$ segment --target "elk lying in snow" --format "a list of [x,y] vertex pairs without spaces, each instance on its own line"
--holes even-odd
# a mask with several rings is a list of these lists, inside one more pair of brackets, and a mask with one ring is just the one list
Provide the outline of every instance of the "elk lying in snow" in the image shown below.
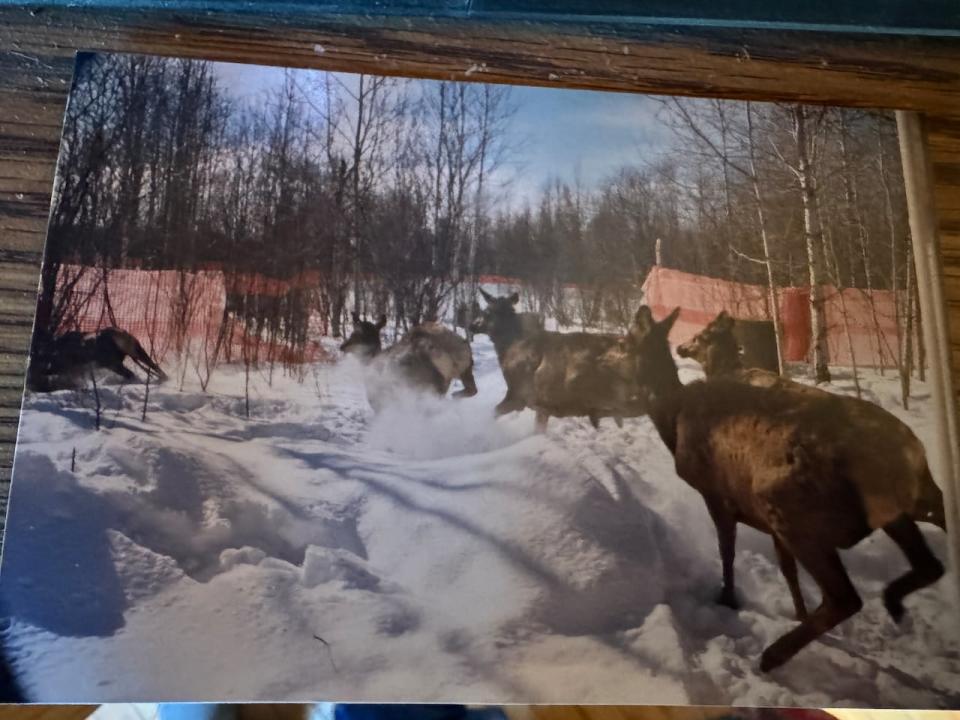
[[840,559],[838,549],[851,547],[881,528],[905,553],[911,569],[884,590],[884,604],[895,622],[904,614],[903,599],[912,592],[931,584],[943,575],[943,564],[932,554],[909,510],[916,506],[921,480],[930,477],[922,447],[908,427],[864,406],[870,405],[827,393],[807,394],[776,387],[759,387],[723,378],[682,385],[666,338],[679,311],[656,323],[647,307],[638,309],[627,340],[639,380],[649,394],[650,416],[661,437],[674,456],[677,474],[701,493],[717,529],[723,569],[722,603],[735,606],[733,559],[738,521],[772,535],[785,573],[795,575],[796,560],[810,573],[822,592],[822,604],[763,652],[759,668],[765,672],[782,665],[805,646],[860,610],[862,603]]
[[645,411],[633,373],[633,365],[626,351],[626,341],[623,336],[582,333],[559,333],[545,331],[526,314],[518,314],[514,309],[520,298],[516,293],[504,298],[498,298],[480,290],[488,305],[472,327],[474,332],[491,336],[507,386],[507,396],[496,406],[496,414],[500,415],[529,407],[535,410],[538,430],[544,430],[550,417],[587,416],[596,428],[601,417],[613,417],[619,426],[623,418],[642,415]]
[[35,342],[29,375],[31,388],[37,390],[50,390],[62,385],[71,386],[77,377],[92,367],[107,369],[127,380],[136,379],[134,373],[123,364],[128,357],[149,376],[153,375],[160,380],[165,380],[167,376],[132,334],[114,327],[108,327],[92,333],[73,331],[45,340],[39,339]]
[[376,324],[362,319],[353,312],[354,331],[340,347],[343,352],[356,355],[362,362],[369,364],[372,374],[368,376],[367,393],[371,406],[379,411],[397,382],[411,389],[432,391],[441,396],[446,394],[453,379],[458,378],[463,382],[463,389],[453,394],[456,398],[476,395],[477,389],[473,373],[473,359],[469,343],[455,333],[437,323],[427,322],[416,326],[398,342],[383,351],[379,334],[386,323],[386,317],[382,315]]

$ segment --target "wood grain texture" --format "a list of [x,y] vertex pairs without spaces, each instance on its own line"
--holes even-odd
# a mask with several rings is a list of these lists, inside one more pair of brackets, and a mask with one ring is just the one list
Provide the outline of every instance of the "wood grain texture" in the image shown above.
[[536,85],[911,109],[929,115],[952,325],[954,367],[960,367],[960,119],[960,86],[960,40],[929,37],[657,25],[622,22],[536,20],[505,23],[486,18],[392,14],[381,17],[305,10],[277,18],[260,12],[134,11],[38,7],[30,9],[0,5],[0,509],[4,510],[35,299],[62,118],[76,50],[138,52],[244,62],[451,79],[519,83]]
[[955,387],[960,387],[960,290],[960,117],[928,116],[926,125],[929,149],[935,184],[935,201],[941,245],[942,267],[950,330],[952,363]]
[[279,17],[253,12],[139,11],[48,8],[32,12],[0,7],[0,46],[31,57],[69,56],[75,49],[130,51],[246,62],[418,76],[647,92],[771,99],[933,111],[960,109],[960,38],[794,31],[608,21],[553,21],[538,19],[527,22],[417,15],[321,14],[304,10]]
[[0,705],[0,720],[83,720],[93,713],[99,706],[93,705]]

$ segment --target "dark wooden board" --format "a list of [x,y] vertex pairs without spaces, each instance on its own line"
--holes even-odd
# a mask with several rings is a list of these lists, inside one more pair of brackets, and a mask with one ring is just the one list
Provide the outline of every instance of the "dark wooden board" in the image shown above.
[[75,49],[123,51],[201,57],[218,60],[539,85],[836,104],[960,113],[960,39],[911,35],[773,30],[744,28],[595,21],[569,22],[534,20],[512,22],[415,14],[365,15],[297,13],[275,17],[253,12],[206,11],[36,9],[32,12],[0,7],[0,47],[39,59],[70,56]]
[[584,0],[475,0],[470,6],[471,13],[502,13],[511,17],[521,14],[551,17],[566,15],[574,20],[587,16],[669,22],[686,21],[697,24],[730,23],[742,26],[818,26],[824,29],[847,29],[868,28],[872,30],[925,32],[951,34],[960,30],[960,6],[952,0],[849,0],[839,3],[834,0],[809,0],[805,2],[742,0],[606,0],[595,2]]
[[[839,3],[834,0],[807,0],[801,3],[784,0],[636,0],[342,0],[336,3],[325,0],[103,0],[54,0],[43,5],[91,9],[120,8],[130,11],[158,9],[181,12],[214,10],[255,15],[329,15],[333,14],[426,15],[483,20],[580,22],[587,18],[608,18],[624,24],[630,22],[698,26],[807,28],[830,32],[852,31],[920,33],[945,36],[960,36],[960,6],[953,0],[849,0]],[[22,3],[0,0],[0,5]]]

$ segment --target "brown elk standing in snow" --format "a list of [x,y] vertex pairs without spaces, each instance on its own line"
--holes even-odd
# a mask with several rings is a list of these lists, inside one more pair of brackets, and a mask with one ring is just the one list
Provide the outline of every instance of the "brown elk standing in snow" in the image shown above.
[[633,364],[626,351],[625,336],[585,333],[561,333],[545,331],[527,314],[516,313],[515,306],[520,300],[517,292],[505,298],[498,298],[480,290],[488,305],[472,326],[474,332],[490,335],[508,388],[506,396],[496,407],[497,416],[530,407],[536,411],[537,430],[544,431],[550,417],[586,416],[596,428],[601,417],[613,417],[619,426],[623,418],[644,414],[645,407],[639,396],[639,388],[633,376]]
[[398,382],[411,389],[431,390],[442,397],[446,394],[453,379],[458,378],[463,382],[463,389],[454,393],[454,397],[469,397],[477,394],[477,388],[473,374],[473,358],[469,343],[455,333],[439,324],[430,322],[417,325],[398,342],[384,350],[381,345],[380,333],[386,322],[386,316],[381,316],[376,324],[362,319],[353,312],[354,329],[350,336],[341,346],[342,352],[355,355],[373,371],[368,379],[367,392],[371,406],[376,410],[382,407],[387,396]]
[[31,387],[36,390],[50,390],[62,385],[69,386],[75,384],[75,379],[94,366],[112,371],[126,380],[132,380],[137,377],[124,364],[126,357],[147,373],[148,377],[152,375],[163,381],[167,376],[132,334],[115,327],[108,327],[92,333],[73,331],[45,340],[37,339],[34,344],[34,351],[28,376]]
[[881,528],[905,553],[911,569],[888,585],[882,599],[893,620],[899,621],[904,614],[903,599],[909,594],[933,583],[943,575],[943,565],[930,550],[908,508],[916,507],[920,478],[930,474],[922,447],[908,427],[840,396],[799,393],[776,387],[759,387],[725,378],[682,385],[666,338],[680,309],[658,323],[645,305],[637,311],[629,335],[630,352],[635,357],[637,377],[649,394],[651,420],[674,457],[677,474],[702,494],[717,530],[723,570],[720,603],[736,606],[733,565],[737,522],[741,522],[773,536],[782,568],[794,567],[797,560],[810,573],[822,592],[821,605],[763,651],[759,669],[769,671],[785,663],[801,649],[861,609],[862,604],[837,551],[851,547]]

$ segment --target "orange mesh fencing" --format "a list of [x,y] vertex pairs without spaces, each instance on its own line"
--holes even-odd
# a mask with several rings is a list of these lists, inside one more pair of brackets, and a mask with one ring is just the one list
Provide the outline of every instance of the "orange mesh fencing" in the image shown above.
[[[644,302],[651,307],[656,318],[663,317],[678,306],[682,310],[671,334],[671,342],[678,344],[685,342],[703,329],[724,308],[735,318],[757,320],[768,319],[768,292],[765,286],[740,283],[698,275],[655,265],[643,284]],[[900,340],[897,323],[894,292],[886,290],[838,289],[831,286],[823,286],[829,363],[837,365],[852,365],[853,361],[862,366],[895,367]],[[778,304],[782,327],[782,343],[785,359],[792,362],[807,361],[811,345],[811,314],[808,288],[791,287],[778,289]]]
[[[185,272],[171,270],[107,269],[65,264],[58,275],[58,295],[69,288],[71,300],[65,310],[60,332],[74,330],[90,332],[109,326],[116,326],[133,334],[157,362],[162,362],[171,352],[193,354],[201,353],[208,358],[223,361],[250,359],[288,363],[314,362],[327,356],[317,341],[309,341],[305,349],[295,349],[286,344],[251,337],[240,322],[224,322],[224,311],[227,299],[227,281],[223,272],[216,270]],[[276,296],[287,292],[294,287],[305,287],[310,278],[306,276],[285,281],[252,274],[232,276],[229,281],[231,292]]]

